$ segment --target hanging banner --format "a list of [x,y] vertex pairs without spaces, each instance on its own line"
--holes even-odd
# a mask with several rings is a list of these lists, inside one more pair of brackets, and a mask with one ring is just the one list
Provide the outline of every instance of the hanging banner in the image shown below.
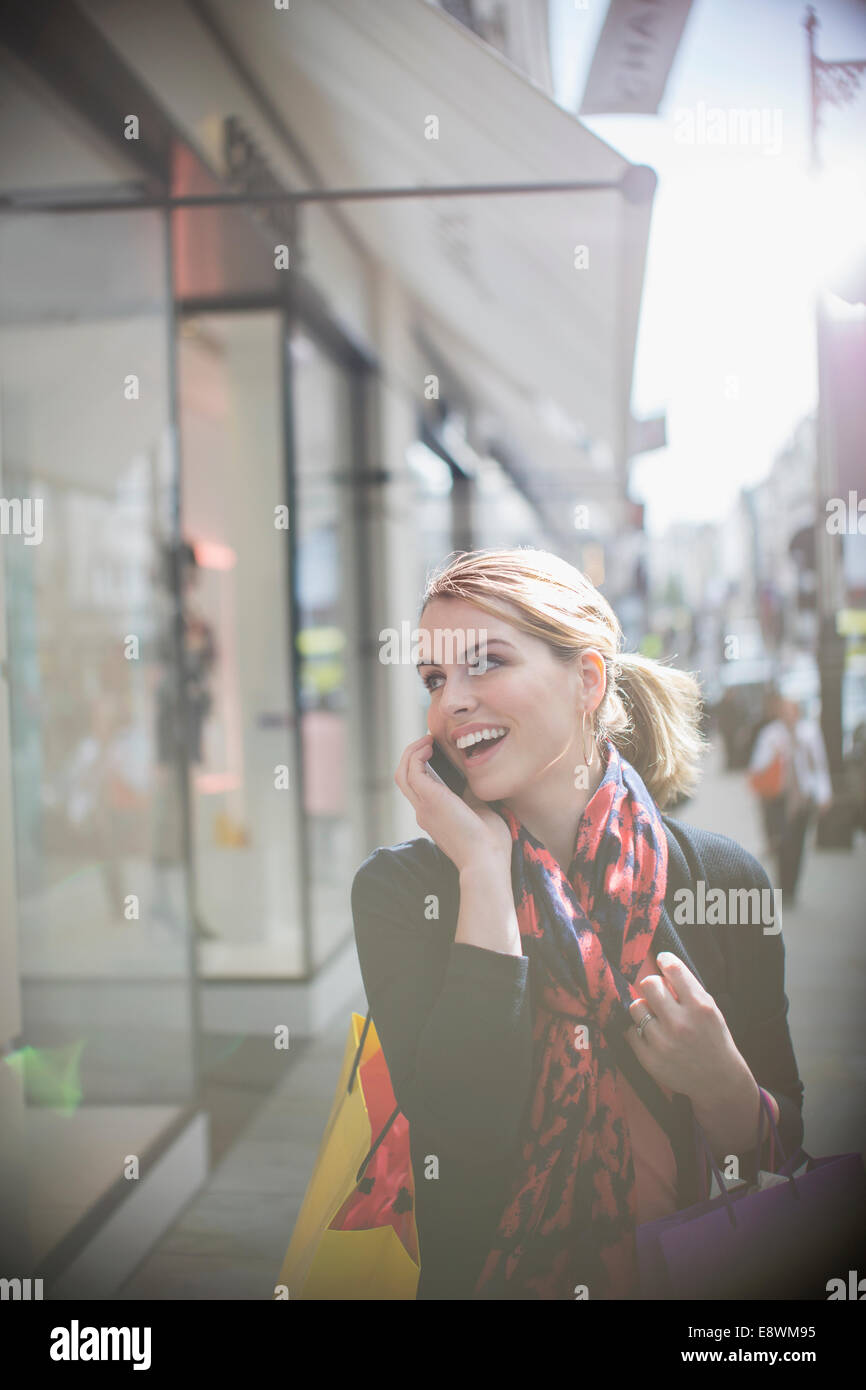
[[[864,495],[864,441],[866,437],[866,317],[853,311],[832,313],[825,309],[818,319],[818,346],[822,367],[821,389],[822,393],[821,408],[825,412],[830,453],[826,477],[831,493],[846,502],[851,491]],[[840,527],[842,533],[860,534],[859,517],[848,525]]]
[[691,8],[691,0],[611,0],[587,80],[578,115],[618,113],[656,114],[663,95],[668,76]]

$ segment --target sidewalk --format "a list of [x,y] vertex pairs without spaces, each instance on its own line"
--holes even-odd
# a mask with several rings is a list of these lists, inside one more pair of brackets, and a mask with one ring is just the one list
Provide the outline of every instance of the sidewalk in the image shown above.
[[367,1014],[363,993],[351,1006],[341,1011],[326,1032],[305,1044],[285,1079],[257,1111],[252,1121],[215,1167],[205,1188],[115,1297],[128,1300],[273,1299],[274,1288],[312,1170],[330,1110],[343,1057],[351,1011]]
[[[804,1084],[805,1149],[816,1156],[853,1151],[866,1152],[866,1030],[863,1019],[866,997],[866,845],[860,833],[851,851],[814,849],[814,826],[805,850],[796,908],[783,905],[783,935],[786,951],[786,991],[789,1001],[789,1025],[800,1074]],[[709,760],[704,779],[692,803],[675,813],[677,819],[728,835],[760,859],[775,887],[775,866],[764,853],[759,811],[742,772],[724,772],[718,744]]]
[[[124,1299],[270,1299],[312,1169],[330,1109],[342,1059],[350,1011],[343,1010],[324,1034],[306,1044],[288,1075],[215,1168],[208,1185],[117,1296]],[[866,1037],[862,1017],[866,993],[866,933],[863,928],[866,893],[866,860],[861,836],[852,852],[807,850],[798,907],[784,912],[789,1020],[800,1072],[805,1084],[806,1149],[816,1155],[866,1149]],[[677,812],[677,818],[731,836],[759,858],[773,879],[772,865],[762,855],[760,816],[742,774],[721,771],[718,750],[713,751],[702,786],[691,803]],[[352,1008],[365,1015],[367,1003],[361,994]]]

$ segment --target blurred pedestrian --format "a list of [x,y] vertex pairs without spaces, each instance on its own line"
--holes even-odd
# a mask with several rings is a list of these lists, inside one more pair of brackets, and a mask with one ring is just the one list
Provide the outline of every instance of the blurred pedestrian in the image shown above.
[[765,852],[773,857],[777,852],[777,842],[783,819],[783,781],[781,760],[777,763],[772,761],[760,769],[752,769],[752,760],[760,737],[764,729],[779,717],[781,694],[777,686],[771,684],[764,690],[761,715],[751,730],[746,751],[746,763],[749,768],[750,783],[759,800],[765,839]]
[[771,852],[776,857],[779,883],[785,904],[794,905],[802,865],[806,836],[816,811],[827,809],[832,799],[832,789],[822,733],[815,719],[803,716],[796,701],[775,694],[772,699],[774,717],[761,729],[753,749],[749,765],[750,782],[761,799]]

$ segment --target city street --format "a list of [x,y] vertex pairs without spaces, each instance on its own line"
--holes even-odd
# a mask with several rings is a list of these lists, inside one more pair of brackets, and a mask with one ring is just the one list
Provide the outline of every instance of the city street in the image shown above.
[[[518,1030],[573,959],[557,874],[534,872],[532,832],[565,863],[585,804],[576,765],[609,736],[657,799],[692,786],[697,705],[713,731],[696,794],[669,812],[765,866],[760,924],[728,927],[730,1008],[721,977],[707,976],[761,1085],[779,1087],[778,1025],[787,1016],[805,1096],[803,1148],[816,1158],[866,1153],[866,827],[849,850],[818,850],[810,827],[794,906],[794,833],[781,835],[781,867],[765,844],[785,806],[830,805],[840,751],[861,805],[866,697],[866,255],[859,230],[866,221],[866,2],[600,0],[246,0],[12,0],[0,10],[0,985],[0,1291],[49,1301],[271,1299],[320,1152],[345,1139],[337,1120],[367,983],[402,1100],[453,1163],[416,1215],[432,1290],[436,1219],[446,1267],[453,1231],[471,1242],[477,1164],[510,1133],[529,1059]],[[647,1111],[612,1110],[632,1126],[634,1173],[592,1128],[610,1089],[608,1035],[564,1049],[559,1025],[535,1039],[532,1116],[519,1166],[520,1219],[477,1292],[571,1300],[577,1273],[628,1274],[613,1251],[626,1217],[676,1206],[671,1158]],[[508,883],[486,883],[490,842],[459,804],[403,777],[424,729],[479,793],[525,820],[513,867],[532,870],[519,924],[539,953],[519,1007]],[[323,1292],[336,1302],[378,1294],[365,1260],[389,1241],[381,1182],[370,1202],[340,1215],[370,1236],[321,1244],[353,1251]],[[712,1068],[737,1057],[723,1028],[690,1082],[675,1068],[668,1078],[730,1126]],[[389,854],[351,891],[367,857],[429,833],[454,863]],[[433,1014],[455,901],[452,870],[465,868],[461,942]],[[604,1019],[610,972],[589,972],[576,1008]],[[608,934],[595,888],[596,948],[622,960],[620,902]],[[640,820],[627,807],[617,826],[621,862],[639,857]],[[431,1077],[412,1020],[437,1033]],[[416,1142],[411,1166],[417,1195],[433,1176]],[[588,1226],[587,1260],[559,1247]],[[855,1201],[840,1183],[844,1227],[854,1229]],[[285,1260],[293,1300],[307,1277]],[[751,877],[733,870],[730,906]],[[778,906],[781,937],[760,936]]]

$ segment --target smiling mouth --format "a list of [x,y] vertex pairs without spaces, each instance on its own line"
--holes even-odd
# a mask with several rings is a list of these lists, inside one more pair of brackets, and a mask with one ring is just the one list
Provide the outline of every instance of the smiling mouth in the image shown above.
[[459,750],[464,763],[474,765],[485,761],[492,757],[508,736],[507,732],[496,739],[479,741],[465,750]]

